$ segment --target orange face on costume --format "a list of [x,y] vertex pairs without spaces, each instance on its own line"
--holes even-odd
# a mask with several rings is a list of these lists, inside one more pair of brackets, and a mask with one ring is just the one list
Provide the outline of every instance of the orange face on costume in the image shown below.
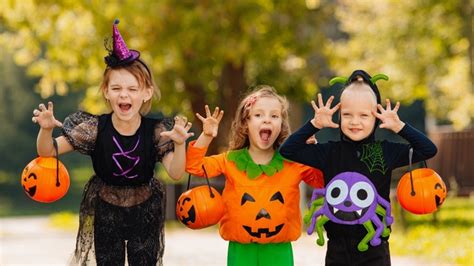
[[279,234],[285,226],[285,222],[282,218],[279,211],[280,208],[284,208],[284,199],[282,194],[279,190],[272,194],[273,195],[260,193],[252,195],[249,193],[245,193],[242,195],[241,204],[242,213],[245,213],[244,217],[246,217],[242,223],[241,227],[243,227],[247,234],[253,238],[261,239],[264,238],[271,238]]
[[[294,232],[295,223],[287,216],[295,211],[288,208],[295,203],[285,197],[298,194],[298,190],[292,191],[286,190],[285,186],[279,187],[254,187],[244,186],[239,187],[234,190],[224,190],[226,209],[226,213],[221,221],[221,233],[224,239],[237,239],[243,243],[275,243],[280,242],[285,239],[298,237],[301,232]],[[294,220],[300,225],[299,207]]]

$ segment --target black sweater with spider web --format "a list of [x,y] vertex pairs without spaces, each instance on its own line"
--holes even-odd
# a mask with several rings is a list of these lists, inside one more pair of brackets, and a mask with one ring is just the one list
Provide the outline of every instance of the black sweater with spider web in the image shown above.
[[[357,172],[367,177],[374,185],[379,195],[389,202],[391,178],[391,173],[393,169],[409,164],[409,149],[413,147],[413,163],[426,160],[436,155],[437,147],[424,134],[407,124],[403,128],[398,134],[409,143],[398,143],[386,141],[375,141],[374,133],[362,141],[353,141],[342,135],[341,141],[331,141],[327,143],[311,144],[306,144],[307,139],[319,131],[308,121],[305,125],[291,135],[280,148],[281,155],[291,160],[320,169],[324,174],[325,184],[327,184],[337,175],[344,172]],[[359,239],[360,240],[367,234],[367,230],[361,225],[344,225],[329,221],[324,225],[329,239],[340,237]]]

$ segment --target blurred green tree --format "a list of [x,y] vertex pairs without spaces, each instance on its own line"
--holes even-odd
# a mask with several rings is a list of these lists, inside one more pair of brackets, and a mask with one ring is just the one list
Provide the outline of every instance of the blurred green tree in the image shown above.
[[0,38],[14,53],[16,63],[27,66],[29,74],[39,77],[38,88],[43,97],[55,94],[64,94],[71,90],[87,87],[86,97],[82,103],[83,108],[96,113],[104,110],[97,90],[104,67],[103,58],[106,53],[103,44],[104,37],[111,35],[112,22],[117,16],[122,22],[119,27],[129,47],[141,51],[144,59],[150,63],[164,98],[157,107],[166,114],[183,111],[189,117],[194,117],[194,113],[203,111],[204,104],[218,105],[226,111],[216,147],[225,146],[232,117],[242,93],[255,84],[268,83],[292,98],[308,100],[318,91],[318,83],[326,65],[320,48],[325,41],[325,24],[332,15],[332,5],[320,5],[320,1],[272,1],[268,0],[220,1],[216,0],[202,1],[175,1],[171,0],[153,1],[66,1],[22,1],[4,2],[0,12],[0,20],[5,26]]
[[419,99],[426,99],[428,113],[440,120],[452,123],[455,129],[461,129],[473,124],[474,115],[473,75],[472,62],[473,30],[472,7],[474,1],[454,0],[439,1],[433,0],[413,1],[409,0],[393,1],[361,1],[339,0],[335,13],[340,23],[339,29],[346,34],[342,38],[338,38],[328,45],[326,51],[330,58],[331,66],[340,75],[348,75],[354,69],[363,66],[372,73],[385,73],[391,78],[389,83],[380,82],[383,96],[407,102]]
[[0,152],[2,155],[0,162],[0,171],[11,171],[16,170],[19,176],[21,169],[30,161],[23,161],[34,159],[36,152],[35,140],[36,134],[31,132],[35,130],[35,126],[31,121],[32,109],[39,100],[38,96],[32,93],[27,89],[34,85],[37,80],[25,78],[24,71],[13,63],[12,59],[0,44],[0,104],[3,108],[0,108],[0,142]]
[[[60,114],[72,113],[76,108],[83,96],[83,91],[73,92],[69,93],[67,97],[55,95],[45,100],[41,99],[40,94],[30,91],[38,81],[38,79],[26,76],[25,69],[14,64],[11,55],[7,53],[5,48],[0,45],[0,104],[2,107],[0,110],[0,143],[0,154],[4,155],[0,161],[0,171],[12,173],[16,176],[20,175],[21,171],[29,161],[36,157],[36,139],[38,131],[38,126],[31,121],[33,109],[37,107],[40,102],[45,103],[50,100],[56,102],[55,109]],[[66,159],[68,166],[76,165],[79,163],[76,156],[72,156],[71,160]],[[0,184],[4,181],[12,182],[16,182],[16,180],[0,180]],[[61,119],[63,116],[59,114],[58,118]]]
[[348,75],[354,68],[363,68],[372,73],[382,72],[390,75],[391,81],[382,85],[384,96],[407,102],[426,98],[428,113],[439,119],[451,122],[458,129],[471,125],[474,114],[472,83],[472,9],[467,1],[457,0],[437,1],[433,0],[415,1],[360,1],[338,0],[275,1],[267,0],[220,1],[214,0],[192,1],[95,1],[77,0],[47,1],[2,1],[0,11],[0,42],[6,44],[14,54],[16,63],[27,66],[28,74],[39,77],[37,87],[42,97],[87,88],[82,107],[94,113],[102,112],[105,108],[97,91],[104,65],[103,37],[110,36],[112,21],[117,17],[123,21],[119,27],[130,48],[142,51],[142,57],[151,64],[164,98],[155,108],[169,115],[175,112],[183,112],[189,117],[193,117],[195,112],[202,112],[204,104],[219,105],[227,112],[217,142],[219,147],[225,146],[232,116],[241,94],[254,84],[266,83],[274,86],[290,98],[307,101],[324,86],[332,75],[329,66],[339,75]]

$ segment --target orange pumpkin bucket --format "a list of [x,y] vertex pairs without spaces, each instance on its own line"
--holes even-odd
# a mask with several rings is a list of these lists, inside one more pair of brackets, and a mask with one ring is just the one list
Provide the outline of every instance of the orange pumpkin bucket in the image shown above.
[[21,176],[21,184],[26,194],[33,200],[44,203],[50,203],[58,200],[66,194],[70,185],[70,180],[68,172],[66,168],[57,158],[51,157],[38,157],[30,162],[24,169]]
[[221,195],[217,190],[210,186],[206,171],[203,166],[206,177],[207,185],[200,186],[189,189],[191,176],[189,174],[187,190],[180,195],[176,205],[176,215],[179,221],[189,228],[194,229],[202,229],[217,224],[224,214],[224,204]]
[[401,206],[408,211],[415,214],[427,214],[435,212],[445,201],[447,194],[447,188],[441,177],[433,170],[428,168],[423,168],[412,170],[411,166],[412,158],[412,149],[410,149],[410,156],[409,160],[410,164],[409,172],[405,173],[400,180],[397,187],[397,196]]

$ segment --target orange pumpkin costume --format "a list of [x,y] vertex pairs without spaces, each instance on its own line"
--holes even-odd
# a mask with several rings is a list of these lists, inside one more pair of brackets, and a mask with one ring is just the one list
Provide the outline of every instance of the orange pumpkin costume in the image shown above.
[[[222,195],[225,206],[225,212],[220,222],[220,236],[226,240],[241,243],[277,243],[294,241],[298,239],[301,233],[301,215],[299,203],[300,194],[299,184],[302,180],[313,187],[319,188],[323,187],[323,176],[320,170],[284,159],[279,153],[275,152],[272,162],[267,165],[258,165],[253,162],[246,149],[225,152],[220,154],[206,157],[207,147],[203,148],[194,147],[195,140],[189,144],[186,159],[186,171],[194,175],[204,177],[203,164],[209,177],[214,177],[224,174],[226,181]],[[253,177],[247,174],[252,173]]]

